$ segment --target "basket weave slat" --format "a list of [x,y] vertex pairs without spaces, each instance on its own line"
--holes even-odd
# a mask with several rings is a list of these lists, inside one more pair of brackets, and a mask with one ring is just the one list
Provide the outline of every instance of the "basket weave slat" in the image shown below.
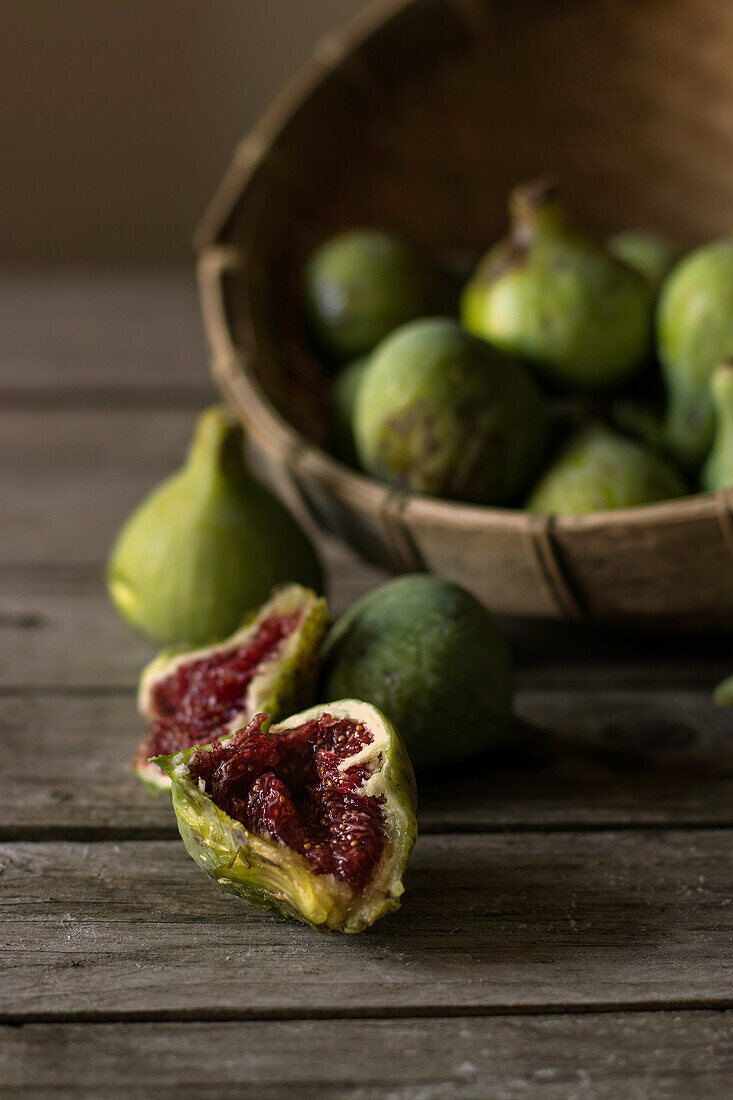
[[635,225],[672,234],[685,245],[723,234],[733,226],[733,5],[726,0],[524,0],[512,4],[477,0],[391,0],[369,9],[347,30],[331,37],[238,149],[197,231],[201,295],[215,378],[245,423],[260,464],[280,487],[296,494],[319,523],[355,546],[365,556],[393,570],[428,568],[463,583],[499,612],[687,629],[733,624],[733,495],[703,495],[627,511],[549,520],[517,511],[476,507],[403,494],[346,468],[323,451],[325,377],[307,348],[299,310],[299,280],[305,255],[326,235],[343,227],[371,223],[397,230],[437,256],[461,247],[478,253],[505,231],[505,194],[516,181],[548,169],[556,170],[578,219],[598,235]]

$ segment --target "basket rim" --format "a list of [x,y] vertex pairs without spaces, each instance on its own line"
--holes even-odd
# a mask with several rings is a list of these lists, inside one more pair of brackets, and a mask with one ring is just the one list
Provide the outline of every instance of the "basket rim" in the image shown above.
[[[307,103],[322,81],[345,65],[351,52],[368,42],[374,33],[422,0],[377,0],[355,15],[341,31],[323,36],[308,61],[290,79],[235,148],[232,158],[193,235],[202,312],[213,379],[259,444],[288,467],[307,465],[308,473],[340,495],[371,497],[378,511],[398,494],[403,516],[417,522],[443,520],[447,526],[490,529],[525,534],[550,521],[555,531],[573,534],[600,528],[611,530],[710,519],[733,510],[733,488],[710,492],[695,492],[682,497],[631,507],[577,514],[546,515],[513,508],[454,501],[401,490],[354,469],[310,441],[283,417],[260,387],[253,368],[258,350],[252,322],[248,319],[251,352],[237,346],[228,321],[224,296],[225,277],[243,267],[244,255],[228,236],[228,223],[235,210],[244,206],[255,175],[266,167],[267,156],[298,109]],[[459,0],[445,0],[448,7],[466,15],[466,5]]]

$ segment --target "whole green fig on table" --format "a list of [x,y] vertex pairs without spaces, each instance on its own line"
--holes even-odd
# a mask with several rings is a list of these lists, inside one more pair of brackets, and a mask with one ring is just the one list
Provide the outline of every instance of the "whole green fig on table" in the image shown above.
[[415,780],[401,737],[387,717],[365,702],[348,699],[313,707],[264,730],[265,715],[257,715],[247,727],[214,744],[159,757],[154,761],[172,781],[174,807],[181,836],[191,857],[224,891],[238,895],[256,906],[305,923],[317,931],[357,933],[400,906],[403,874],[417,836]]
[[366,354],[398,325],[430,312],[435,292],[434,275],[425,261],[405,243],[390,234],[374,229],[359,229],[345,232],[326,240],[309,260],[305,275],[305,307],[308,326],[318,346],[333,359],[344,360]]
[[627,231],[616,234],[607,240],[606,247],[610,253],[646,278],[656,293],[669,272],[680,257],[681,251],[677,245],[668,238],[658,234],[642,231]]
[[357,393],[354,411],[354,435],[359,463],[365,471],[398,486],[431,495],[488,504],[504,503],[522,490],[533,475],[544,453],[547,431],[545,406],[539,391],[522,364],[510,360],[483,341],[464,332],[454,320],[433,317],[404,325],[384,340],[372,354]]
[[294,580],[319,592],[324,579],[316,552],[288,510],[261,484],[250,475],[244,463],[242,426],[222,408],[214,407],[200,416],[185,465],[155,489],[129,518],[117,538],[108,563],[107,578],[111,600],[128,623],[161,644],[201,644],[227,636],[240,625],[246,612],[262,604],[276,585]]
[[451,765],[506,743],[509,736],[513,696],[513,681],[510,654],[502,634],[489,612],[469,593],[449,581],[428,575],[407,575],[388,582],[357,601],[331,629],[323,649],[322,697],[326,699],[353,693],[382,709],[399,728],[416,770]]
[[647,279],[571,228],[552,184],[543,180],[514,189],[510,197],[511,235],[488,252],[464,290],[460,313],[467,329],[509,354],[526,358],[551,380],[564,385],[592,388],[612,387],[627,380],[647,359],[651,344],[653,292]]
[[328,440],[329,448],[334,455],[349,465],[357,466],[357,458],[353,433],[353,417],[357,392],[366,371],[368,357],[360,357],[346,364],[334,378],[329,395],[328,422]]
[[540,479],[528,500],[528,511],[550,514],[575,514],[630,507],[681,496],[685,493],[685,485],[675,470],[659,456],[639,443],[626,439],[604,427],[594,425],[583,430],[570,441]]
[[713,439],[714,417],[709,385],[714,368],[725,358],[733,354],[733,238],[705,245],[690,254],[674,268],[661,288],[657,313],[657,336],[658,350],[667,392],[666,439],[671,451],[686,469],[695,470],[705,458]]
[[701,472],[701,487],[706,490],[713,491],[733,486],[733,359],[729,359],[718,365],[713,373],[710,385],[711,395],[714,411],[715,427],[712,447]]

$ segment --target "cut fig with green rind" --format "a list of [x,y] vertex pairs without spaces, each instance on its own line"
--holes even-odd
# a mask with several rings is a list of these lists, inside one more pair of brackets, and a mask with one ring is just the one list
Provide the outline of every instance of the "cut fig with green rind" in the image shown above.
[[225,891],[239,895],[258,907],[301,922],[318,931],[357,933],[400,906],[403,874],[417,836],[415,780],[409,758],[397,730],[378,709],[361,701],[343,700],[310,708],[266,729],[266,715],[257,715],[247,727],[213,744],[157,758],[156,762],[173,781],[173,803],[181,836],[190,855]]
[[145,669],[141,678],[138,699],[139,710],[152,725],[132,764],[137,774],[153,788],[168,787],[171,781],[150,758],[187,749],[196,744],[207,744],[244,726],[256,712],[266,710],[273,719],[312,701],[318,668],[319,651],[329,620],[325,601],[309,589],[293,584],[276,591],[268,602],[242,628],[226,640],[204,648],[176,653],[164,652]]

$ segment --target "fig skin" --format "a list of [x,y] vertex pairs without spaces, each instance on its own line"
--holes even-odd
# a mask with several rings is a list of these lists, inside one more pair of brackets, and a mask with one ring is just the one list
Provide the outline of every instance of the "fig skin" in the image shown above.
[[348,465],[356,467],[358,463],[352,427],[354,410],[357,392],[365,373],[369,357],[363,356],[348,362],[334,378],[329,395],[328,430],[328,445],[332,454]]
[[612,426],[619,429],[622,434],[640,442],[665,458],[672,459],[668,454],[662,414],[656,403],[624,397],[620,397],[612,403],[609,412]]
[[373,352],[356,396],[353,431],[361,469],[396,486],[430,495],[487,504],[502,504],[523,490],[536,471],[546,448],[547,417],[540,391],[521,363],[513,362],[487,344],[463,331],[457,322],[446,318],[431,318],[409,323],[390,335]]
[[675,469],[651,450],[600,425],[591,425],[572,438],[541,478],[529,498],[527,506],[528,511],[549,514],[579,514],[641,505],[685,495],[686,487]]
[[707,244],[693,251],[675,267],[662,286],[657,309],[657,344],[667,395],[666,435],[670,449],[682,466],[691,471],[697,469],[711,446],[714,429],[714,417],[709,385],[715,367],[726,357],[733,355],[733,238]]
[[646,278],[656,293],[672,268],[681,256],[682,250],[673,241],[662,235],[646,231],[632,231],[619,232],[606,241],[607,250],[617,259],[623,262]]
[[155,489],[130,516],[118,536],[108,562],[107,581],[111,600],[128,624],[162,645],[200,645],[229,636],[241,623],[246,613],[262,604],[275,586],[293,580],[319,592],[323,591],[323,574],[316,552],[288,510],[245,469],[242,426],[222,408],[216,406],[200,415],[185,465]]
[[305,274],[305,310],[308,327],[317,345],[329,357],[337,361],[343,361],[369,353],[379,341],[399,325],[429,312],[435,295],[434,276],[427,263],[405,243],[391,234],[375,229],[356,229],[328,238],[310,258]]
[[323,649],[321,696],[327,698],[356,693],[390,716],[400,730],[415,771],[450,766],[506,744],[510,735],[513,694],[512,662],[508,647],[491,614],[471,595],[454,583],[429,575],[411,574],[389,581],[355,603],[331,629]]
[[551,182],[543,180],[516,188],[510,196],[510,236],[489,250],[463,292],[460,315],[466,328],[511,355],[524,357],[556,385],[593,389],[612,387],[628,380],[648,359],[651,345],[653,293],[647,279],[600,247],[571,229]]
[[712,447],[701,472],[701,485],[704,490],[711,491],[727,488],[733,485],[733,357],[718,365],[713,374],[710,385],[711,399],[714,407],[715,431]]
[[713,695],[713,701],[716,706],[721,707],[733,706],[733,676],[729,676],[719,683],[714,690]]
[[404,888],[402,878],[417,837],[417,796],[413,769],[400,734],[386,716],[362,700],[344,699],[313,707],[270,727],[271,734],[303,724],[326,713],[363,722],[375,736],[375,747],[379,754],[379,778],[368,780],[370,794],[381,795],[388,832],[390,859],[380,863],[378,888],[353,898],[329,875],[315,874],[300,855],[266,836],[254,835],[223,811],[189,778],[186,765],[195,749],[155,759],[172,782],[172,798],[180,835],[191,858],[226,892],[238,895],[257,907],[306,924],[315,931],[359,933],[383,916],[400,908]]

